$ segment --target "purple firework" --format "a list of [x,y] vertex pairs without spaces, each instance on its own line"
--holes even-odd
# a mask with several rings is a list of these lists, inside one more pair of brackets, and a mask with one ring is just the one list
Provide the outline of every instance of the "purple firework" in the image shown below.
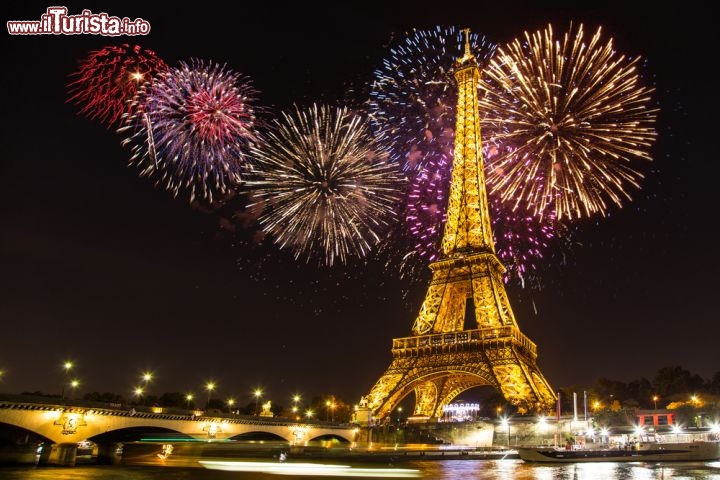
[[141,176],[155,177],[156,182],[177,196],[181,190],[188,190],[191,203],[198,196],[212,203],[217,194],[224,195],[241,181],[241,173],[245,167],[247,150],[256,137],[255,100],[256,92],[247,78],[216,63],[194,60],[189,64],[182,62],[180,68],[172,68],[158,76],[151,85],[146,85],[136,98],[132,115],[128,116],[125,127],[119,130],[130,134],[122,144],[132,144],[130,164],[139,167]]
[[[550,217],[538,217],[529,212],[524,212],[513,208],[512,202],[502,202],[498,196],[490,196],[489,203],[496,251],[507,270],[505,277],[505,282],[516,281],[523,286],[529,278],[536,277],[543,254],[558,234],[558,229],[564,230],[563,226]],[[440,253],[440,244],[445,223],[451,173],[452,159],[446,156],[439,156],[435,159],[431,159],[416,175],[407,198],[405,223],[405,227],[413,240],[412,250],[417,253],[413,258],[427,262],[436,260]],[[491,145],[484,149],[485,155],[491,159],[498,153],[497,146]]]

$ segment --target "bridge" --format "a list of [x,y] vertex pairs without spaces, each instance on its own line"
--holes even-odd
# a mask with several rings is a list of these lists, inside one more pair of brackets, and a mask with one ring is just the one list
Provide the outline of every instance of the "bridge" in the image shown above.
[[100,455],[108,455],[117,443],[139,441],[174,441],[191,440],[211,442],[263,438],[286,442],[291,446],[306,446],[312,441],[334,439],[343,442],[355,442],[359,431],[354,425],[323,422],[303,423],[281,418],[246,416],[208,416],[201,412],[189,412],[185,414],[166,413],[161,409],[151,409],[144,412],[134,408],[110,407],[96,407],[9,401],[0,400],[0,423],[12,426],[40,437],[52,446],[48,463],[74,465],[78,444],[82,442],[92,442],[98,445]]

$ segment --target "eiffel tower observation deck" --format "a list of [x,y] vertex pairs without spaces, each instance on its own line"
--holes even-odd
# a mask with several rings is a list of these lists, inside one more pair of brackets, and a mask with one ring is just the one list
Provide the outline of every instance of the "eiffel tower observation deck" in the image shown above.
[[[492,386],[521,413],[551,411],[556,400],[555,394],[537,366],[537,346],[520,331],[512,310],[502,278],[505,270],[495,251],[484,175],[478,97],[479,67],[470,50],[469,31],[465,30],[465,54],[457,60],[454,74],[458,87],[457,112],[453,162],[446,221],[439,260],[430,264],[432,280],[409,337],[392,339],[392,363],[366,396],[362,398],[356,419],[360,424],[384,420],[408,394],[415,392],[414,417],[441,418],[445,406],[465,390],[480,386]],[[466,318],[473,318],[474,324],[466,325]]]

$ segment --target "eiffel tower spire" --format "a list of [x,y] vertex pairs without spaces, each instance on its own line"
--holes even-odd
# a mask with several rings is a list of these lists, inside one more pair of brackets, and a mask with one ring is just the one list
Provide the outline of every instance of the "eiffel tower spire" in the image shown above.
[[[476,60],[470,49],[469,32],[466,28],[464,55],[457,59],[455,73],[458,89],[457,113],[453,163],[446,222],[441,245],[441,258],[430,264],[433,277],[409,337],[392,339],[392,363],[360,404],[377,419],[384,419],[406,395],[414,392],[416,402],[413,415],[434,418],[442,416],[444,407],[463,391],[480,386],[493,386],[521,413],[529,410],[550,411],[557,398],[538,368],[536,345],[519,330],[502,279],[505,269],[495,253],[485,182],[477,91],[480,73]],[[474,317],[473,325],[465,325],[466,310]]]
[[477,91],[480,74],[475,57],[470,52],[469,29],[465,29],[465,51],[463,56],[457,60],[455,75],[458,86],[458,97],[453,167],[446,222],[442,243],[442,253],[446,258],[471,251],[485,251],[495,253],[484,177],[480,124]]

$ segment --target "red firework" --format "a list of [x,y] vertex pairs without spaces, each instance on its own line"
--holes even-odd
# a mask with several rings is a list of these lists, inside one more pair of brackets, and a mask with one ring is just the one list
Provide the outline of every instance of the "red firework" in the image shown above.
[[140,86],[158,73],[167,69],[167,64],[151,50],[135,45],[124,44],[117,46],[108,46],[92,52],[84,59],[80,61],[78,70],[70,75],[74,80],[68,84],[68,101],[80,107],[79,113],[93,120],[98,120],[109,128],[120,125],[123,114],[130,113],[131,104]]

